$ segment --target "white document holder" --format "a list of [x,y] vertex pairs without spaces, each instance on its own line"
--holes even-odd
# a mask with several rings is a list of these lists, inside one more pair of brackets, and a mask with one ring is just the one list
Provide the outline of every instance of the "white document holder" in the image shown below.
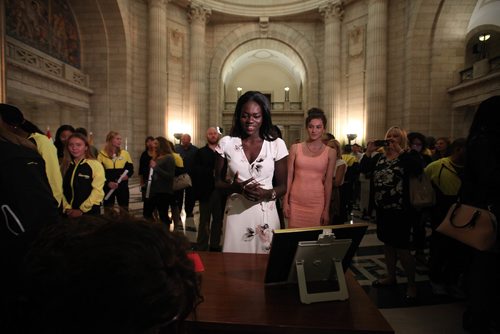
[[345,239],[335,240],[332,238],[324,238],[326,239],[315,241],[305,241],[299,242],[289,274],[288,281],[298,283],[300,298],[301,302],[307,304],[318,302],[328,301],[347,300],[349,296],[342,265],[342,261],[351,244],[351,239]]

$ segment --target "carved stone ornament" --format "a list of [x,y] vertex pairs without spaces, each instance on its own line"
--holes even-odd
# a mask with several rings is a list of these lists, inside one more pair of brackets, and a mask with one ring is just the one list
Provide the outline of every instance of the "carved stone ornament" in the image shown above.
[[329,1],[319,7],[319,13],[323,16],[324,20],[330,19],[333,18],[337,18],[342,21],[344,14],[344,6],[342,1]]
[[365,30],[364,27],[359,26],[359,27],[354,26],[348,33],[348,53],[350,58],[357,58],[363,55],[364,45],[365,34]]
[[181,32],[177,29],[172,29],[170,30],[169,31],[169,54],[173,60],[181,60],[183,56],[184,39],[185,37],[183,32]]
[[211,9],[207,8],[204,6],[200,4],[193,2],[191,2],[188,8],[188,19],[191,23],[195,21],[200,22],[206,24],[207,21],[211,14]]
[[268,33],[269,23],[269,17],[260,17],[259,20],[260,34],[262,38],[266,38]]

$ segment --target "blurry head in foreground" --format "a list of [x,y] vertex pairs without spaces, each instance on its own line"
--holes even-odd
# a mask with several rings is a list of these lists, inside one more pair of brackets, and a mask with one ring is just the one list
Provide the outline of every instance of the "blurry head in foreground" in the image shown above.
[[94,217],[88,216],[77,221],[54,225],[41,233],[28,256],[25,264],[26,304],[28,309],[25,314],[35,333],[157,333],[160,329],[171,328],[173,332],[178,326],[180,320],[184,319],[201,300],[198,280],[193,268],[193,262],[185,255],[189,245],[184,237],[167,231],[162,225],[137,220],[129,216],[119,217]]

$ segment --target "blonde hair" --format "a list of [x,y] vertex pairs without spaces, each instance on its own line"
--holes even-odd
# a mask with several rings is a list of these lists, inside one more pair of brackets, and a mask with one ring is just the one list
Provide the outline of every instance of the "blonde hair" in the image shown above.
[[391,126],[387,131],[385,135],[385,137],[386,139],[390,132],[395,133],[397,133],[401,138],[401,142],[400,147],[403,149],[407,149],[408,147],[408,143],[407,134],[405,130],[397,126]]
[[108,156],[111,157],[115,154],[117,155],[115,156],[119,156],[121,152],[121,148],[117,148],[113,147],[112,142],[112,141],[115,137],[119,135],[119,133],[115,131],[111,131],[107,134],[106,139],[106,144],[104,148],[105,151]]
[[69,167],[71,162],[73,158],[68,148],[69,142],[72,138],[77,138],[83,141],[84,142],[87,149],[85,153],[85,159],[95,159],[95,158],[90,149],[90,146],[88,138],[84,135],[80,133],[75,132],[69,136],[64,147],[63,160],[62,158],[61,167],[61,172],[63,176],[64,176]]
[[342,155],[342,151],[340,146],[340,142],[339,141],[335,139],[332,139],[328,141],[327,146],[328,146],[336,150],[336,155],[337,159],[340,159]]

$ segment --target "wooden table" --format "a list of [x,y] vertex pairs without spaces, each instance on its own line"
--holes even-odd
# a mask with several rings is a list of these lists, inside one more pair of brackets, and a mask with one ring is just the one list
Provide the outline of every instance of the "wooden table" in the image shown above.
[[265,286],[263,282],[267,263],[267,255],[199,252],[205,268],[202,274],[202,293],[205,301],[199,305],[196,312],[189,317],[186,324],[189,333],[327,333],[395,333],[391,327],[354,278],[349,271],[346,275],[346,279],[349,292],[349,300],[317,303],[306,305],[300,302],[297,286]]

